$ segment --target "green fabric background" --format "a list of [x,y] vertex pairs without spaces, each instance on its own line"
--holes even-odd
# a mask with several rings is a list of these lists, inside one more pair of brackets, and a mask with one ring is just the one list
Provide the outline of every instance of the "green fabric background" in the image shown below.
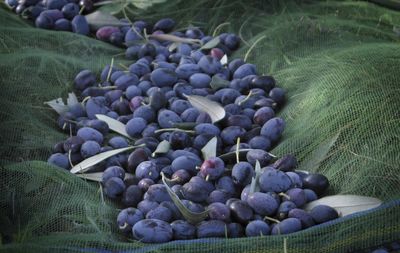
[[[254,42],[260,39],[249,53],[248,61],[257,65],[259,73],[271,74],[277,79],[278,85],[287,89],[289,102],[279,114],[288,122],[282,141],[272,152],[277,155],[292,153],[298,157],[301,169],[325,174],[331,182],[330,194],[356,194],[377,197],[385,202],[383,207],[285,236],[271,236],[259,238],[219,239],[181,241],[158,245],[148,245],[124,239],[116,230],[115,221],[119,206],[107,199],[103,200],[97,184],[86,182],[68,173],[47,165],[46,160],[53,144],[68,137],[56,127],[56,114],[42,102],[67,95],[72,89],[73,77],[84,67],[99,72],[115,55],[117,63],[130,64],[119,55],[123,50],[93,39],[69,33],[36,29],[4,7],[0,8],[0,84],[1,90],[0,109],[0,233],[12,239],[13,243],[0,245],[0,252],[96,252],[148,252],[347,252],[361,250],[400,239],[400,39],[398,29],[400,25],[400,13],[366,2],[342,1],[305,1],[301,3],[292,1],[211,1],[170,1],[156,5],[147,10],[134,9],[130,4],[125,12],[133,20],[142,18],[151,21],[164,17],[172,17],[178,21],[178,29],[191,25],[200,26],[210,35],[220,23],[228,22],[219,32],[235,32],[245,40],[241,47],[231,58],[244,56]],[[117,11],[117,16],[123,16],[117,3],[102,9]]]

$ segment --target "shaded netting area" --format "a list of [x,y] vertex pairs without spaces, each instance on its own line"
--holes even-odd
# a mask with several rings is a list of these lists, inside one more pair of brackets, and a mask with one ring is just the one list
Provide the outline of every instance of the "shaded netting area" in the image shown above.
[[115,222],[120,206],[102,197],[100,185],[88,182],[45,163],[54,143],[67,138],[56,126],[57,114],[42,103],[66,95],[72,90],[72,80],[80,69],[88,68],[98,73],[114,57],[120,63],[131,63],[118,56],[123,50],[91,38],[68,33],[36,29],[3,6],[0,10],[0,77],[1,83],[0,144],[0,232],[3,236],[1,252],[261,252],[356,252],[400,239],[400,110],[399,36],[392,28],[400,25],[400,13],[366,2],[329,1],[286,4],[276,2],[250,3],[246,1],[168,1],[145,11],[129,8],[125,11],[132,20],[143,18],[150,21],[163,17],[172,17],[178,21],[178,27],[200,26],[210,35],[221,23],[230,22],[219,28],[220,32],[236,32],[244,41],[241,47],[231,58],[247,56],[247,61],[256,64],[258,72],[273,75],[280,86],[288,90],[288,102],[279,115],[286,120],[287,125],[281,143],[271,152],[279,156],[289,153],[296,155],[300,164],[299,169],[321,173],[327,176],[331,183],[330,194],[357,194],[381,198],[385,203],[379,208],[340,219],[289,235],[252,238],[192,240],[149,245],[124,238],[117,230]]

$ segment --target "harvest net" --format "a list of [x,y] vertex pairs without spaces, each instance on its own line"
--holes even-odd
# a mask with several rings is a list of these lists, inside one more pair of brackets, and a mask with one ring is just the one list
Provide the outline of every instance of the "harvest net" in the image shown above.
[[[291,3],[219,0],[215,1],[170,1],[156,5],[144,11],[129,5],[125,12],[132,20],[139,19],[154,21],[163,17],[171,17],[178,21],[178,27],[200,26],[210,35],[221,23],[230,22],[219,27],[220,32],[236,32],[244,41],[240,49],[229,58],[247,57],[247,61],[256,65],[259,72],[273,75],[280,86],[288,90],[288,102],[280,113],[287,123],[282,142],[271,152],[279,156],[289,153],[295,154],[300,163],[299,169],[323,173],[331,182],[330,194],[357,194],[381,198],[385,203],[379,208],[343,218],[290,235],[232,239],[208,239],[172,242],[164,244],[145,244],[122,237],[117,230],[116,217],[121,206],[103,198],[98,184],[85,181],[65,171],[56,169],[45,162],[54,143],[67,138],[66,134],[60,132],[56,124],[56,113],[42,103],[58,97],[65,97],[72,89],[72,80],[80,70],[86,68],[98,72],[115,57],[117,62],[124,63],[123,50],[97,40],[70,33],[37,29],[4,7],[0,8],[0,74],[1,78],[0,147],[0,232],[3,236],[0,252],[211,252],[354,252],[400,239],[400,109],[400,56],[399,37],[400,13],[366,2],[335,1]],[[118,3],[102,9],[118,11],[117,16],[123,16]]]

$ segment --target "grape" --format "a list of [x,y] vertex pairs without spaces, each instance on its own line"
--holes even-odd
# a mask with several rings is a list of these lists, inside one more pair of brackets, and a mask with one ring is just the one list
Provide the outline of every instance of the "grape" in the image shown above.
[[125,233],[130,233],[128,232],[132,231],[132,227],[139,221],[143,219],[144,219],[144,217],[143,213],[139,210],[135,208],[129,207],[130,208],[123,209],[118,215],[117,219],[117,223],[119,227],[120,230]]
[[87,21],[85,16],[80,15],[77,15],[72,19],[71,23],[73,32],[76,33],[83,35],[88,35],[90,31],[89,29],[89,25]]
[[117,198],[117,197],[123,193],[125,189],[125,185],[123,180],[121,178],[117,177],[112,177],[105,182],[104,187],[104,191],[105,195],[113,199]]
[[135,172],[137,166],[142,162],[148,160],[148,157],[151,153],[151,151],[146,148],[137,148],[130,154],[128,158],[128,162],[127,171],[133,173],[131,172]]
[[75,3],[71,2],[64,5],[61,10],[63,14],[64,17],[68,19],[74,19],[72,18],[79,14],[80,7]]
[[286,195],[290,198],[288,199],[284,196],[283,198],[284,202],[285,200],[289,200],[294,203],[298,207],[302,207],[306,202],[306,196],[304,190],[299,188],[292,188],[292,189],[287,190]]
[[278,219],[285,219],[287,216],[289,211],[293,209],[297,208],[296,204],[291,201],[283,201],[279,206],[278,210],[277,211],[277,215]]
[[291,233],[296,232],[302,229],[301,221],[299,219],[295,218],[287,218],[274,226],[272,229],[271,233],[272,235],[283,234],[287,234]]
[[175,25],[176,24],[174,20],[170,18],[163,18],[156,22],[153,27],[153,31],[160,30],[166,33],[171,32]]
[[252,77],[250,84],[252,89],[253,88],[260,88],[268,92],[275,87],[275,83],[276,83],[275,79],[271,76],[257,76],[253,78]]
[[132,138],[138,137],[140,136],[142,132],[146,127],[147,123],[145,119],[139,117],[135,117],[133,118],[127,122],[126,127],[125,129],[129,136],[134,137]]
[[207,74],[203,73],[193,73],[189,78],[190,85],[194,88],[208,88],[211,81],[211,77]]
[[142,195],[142,190],[136,185],[129,185],[131,186],[127,187],[122,196],[122,202],[125,206],[130,207],[137,206],[137,205],[142,199],[143,193]]
[[192,143],[191,139],[187,133],[180,131],[175,131],[171,133],[169,137],[169,142],[172,149],[179,149],[191,146]]
[[125,173],[124,169],[118,166],[112,166],[110,167],[109,167],[103,172],[102,177],[102,182],[103,184],[109,180],[109,179],[113,177],[117,177],[123,180],[125,177]]
[[196,236],[196,227],[186,221],[182,220],[176,220],[171,223],[171,226],[173,230],[173,236],[175,240],[181,240],[194,239]]
[[318,224],[322,223],[338,218],[338,212],[333,208],[329,206],[323,205],[317,205],[311,209],[310,214],[316,223]]
[[283,172],[270,167],[266,167],[266,168],[259,178],[259,185],[262,191],[267,192],[271,191],[274,192],[283,192],[287,191],[290,187],[292,183],[292,182],[288,176]]
[[234,183],[238,185],[244,186],[249,184],[250,183],[252,178],[254,175],[254,169],[252,165],[250,163],[246,162],[240,162],[236,164],[235,164],[232,169],[232,178]]
[[198,238],[215,237],[225,237],[225,236],[227,232],[227,228],[226,224],[222,221],[218,220],[210,220],[208,221],[203,221],[197,225],[197,236]]
[[253,120],[254,123],[259,125],[262,126],[269,120],[275,117],[275,113],[273,109],[270,107],[261,107],[256,111],[254,115]]
[[257,160],[260,164],[263,167],[269,164],[272,159],[268,152],[265,151],[260,149],[251,149],[251,150],[247,152],[246,157],[247,160],[250,164],[255,165]]
[[222,190],[227,192],[228,193],[232,194],[230,195],[235,195],[236,191],[236,189],[233,181],[231,177],[227,176],[222,176],[224,177],[219,178],[215,185],[216,189]]
[[148,178],[154,181],[156,181],[159,177],[159,172],[156,165],[153,161],[143,161],[136,167],[135,174],[139,179]]
[[198,63],[199,66],[202,71],[203,72],[210,75],[213,75],[221,71],[222,67],[222,66],[219,60],[211,56],[207,55],[201,57]]
[[278,117],[276,117],[269,120],[262,126],[261,130],[261,134],[269,139],[273,142],[275,142],[279,140],[283,132],[285,127],[285,123],[283,119]]
[[195,203],[191,201],[184,199],[183,198],[182,202],[186,208],[190,210],[191,212],[200,213],[205,211],[205,208],[203,207],[204,206],[198,203]]
[[263,136],[256,136],[252,138],[251,138],[249,142],[249,145],[251,149],[259,149],[267,151],[270,150],[271,146],[271,143],[269,139]]
[[253,208],[253,210],[257,213],[261,215],[268,216],[273,214],[277,211],[278,207],[278,202],[271,196],[267,194],[259,192],[254,192],[248,196],[247,201],[248,205]]
[[215,180],[221,177],[225,170],[225,165],[222,159],[221,159],[217,157],[212,157],[214,158],[210,158],[204,161],[200,168],[200,173],[201,171],[202,176],[207,177],[211,180]]
[[243,237],[244,233],[244,230],[242,225],[238,223],[231,223],[227,224],[228,233],[228,237],[233,238]]
[[168,208],[171,212],[172,216],[172,220],[176,220],[183,219],[183,216],[176,205],[171,201],[164,201],[160,203],[160,206]]
[[72,29],[72,27],[70,21],[66,19],[61,19],[57,20],[54,24],[54,30],[61,31],[71,31]]
[[180,184],[184,184],[190,180],[191,176],[188,171],[181,169],[182,170],[178,170],[173,173],[171,179],[175,182],[173,183]]
[[172,123],[181,123],[182,121],[182,119],[174,112],[170,110],[160,110],[158,114],[158,124],[159,124],[161,128],[169,128],[173,127]]
[[172,220],[172,212],[166,207],[160,205],[154,209],[150,210],[146,215],[146,219],[155,219],[162,220],[166,222],[171,222]]
[[247,224],[245,231],[247,237],[253,237],[258,236],[269,235],[270,233],[270,229],[269,225],[265,222],[260,220],[256,220],[249,222],[248,225]]
[[206,201],[210,204],[213,203],[219,202],[220,203],[226,203],[227,200],[232,197],[232,194],[223,190],[213,190],[209,195]]
[[230,220],[230,211],[229,207],[222,203],[216,202],[215,203],[211,203],[208,207],[209,215],[210,219],[215,220],[220,220],[225,222],[229,222]]
[[244,201],[240,200],[236,201],[235,201],[230,204],[229,207],[231,211],[231,215],[234,220],[240,223],[244,224],[249,222],[253,216],[253,211],[251,207]]
[[158,86],[159,87],[172,86],[177,82],[178,78],[177,74],[173,71],[169,69],[165,68],[158,68],[151,73],[151,79],[154,85]]
[[198,157],[194,155],[189,155],[191,156],[180,156],[174,159],[171,164],[171,167],[174,172],[182,169],[186,170],[193,175],[194,174],[197,172],[196,167],[201,165],[201,161]]
[[173,237],[173,233],[171,225],[164,221],[155,219],[145,219],[139,221],[133,226],[132,230],[134,238],[142,242],[147,243],[161,243],[170,241]]
[[288,171],[290,172],[286,172],[286,175],[291,179],[292,183],[291,188],[296,188],[294,187],[301,188],[302,188],[303,184],[302,180],[298,174],[294,172]]
[[309,189],[304,189],[304,190],[306,197],[306,201],[309,202],[313,201],[319,198],[318,197],[317,195],[313,190]]
[[101,148],[99,144],[95,141],[90,140],[88,141],[87,141],[82,144],[80,152],[82,157],[85,159],[95,155],[99,153]]
[[288,217],[291,218],[296,218],[300,220],[302,225],[302,229],[303,227],[304,229],[315,225],[315,223],[311,215],[302,209],[294,208],[288,212]]
[[146,215],[149,211],[154,209],[158,207],[160,205],[157,202],[146,199],[144,199],[138,203],[137,208],[138,209],[144,214],[142,215]]
[[227,121],[227,125],[230,126],[238,126],[243,128],[246,130],[250,130],[252,127],[252,122],[249,117],[248,117],[245,115],[232,115],[228,117]]
[[255,65],[246,63],[241,65],[234,71],[233,76],[234,79],[238,79],[243,78],[250,75],[256,75],[256,69]]
[[82,91],[87,88],[94,85],[96,81],[96,76],[89,70],[81,70],[83,71],[79,72],[75,78],[74,83],[74,88],[78,90]]
[[86,141],[91,140],[95,141],[100,144],[103,142],[103,135],[98,131],[92,128],[88,127],[83,127],[77,131],[77,136],[78,136],[84,140]]
[[324,175],[316,173],[314,173],[308,175],[303,178],[303,184],[304,188],[307,188],[312,190],[319,196],[323,194],[329,186],[329,182],[327,178]]
[[246,130],[240,127],[236,126],[229,126],[222,130],[221,135],[221,137],[225,145],[232,145],[236,144],[237,137],[238,138],[242,138],[246,132]]
[[297,160],[294,155],[288,154],[287,154],[276,161],[273,166],[275,168],[285,172],[292,171],[296,168],[298,164]]
[[67,154],[68,152],[75,153],[80,151],[82,145],[85,141],[85,140],[78,136],[72,136],[68,138],[68,139],[63,142],[63,152],[64,150]]
[[285,102],[285,93],[286,93],[282,88],[276,87],[272,89],[271,89],[269,93],[269,97],[271,98],[278,103],[279,107],[280,106]]
[[145,178],[141,179],[138,183],[138,187],[144,192],[147,191],[150,186],[154,184],[154,181],[149,178]]
[[70,167],[69,161],[67,155],[59,153],[54,153],[49,157],[47,162],[50,164],[66,169],[69,169]]

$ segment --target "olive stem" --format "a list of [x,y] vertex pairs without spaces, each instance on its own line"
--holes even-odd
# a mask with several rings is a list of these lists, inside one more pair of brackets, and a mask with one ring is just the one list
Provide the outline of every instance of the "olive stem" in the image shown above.
[[272,218],[268,216],[265,216],[264,219],[265,220],[271,221],[278,224],[280,223],[280,221],[276,219]]

